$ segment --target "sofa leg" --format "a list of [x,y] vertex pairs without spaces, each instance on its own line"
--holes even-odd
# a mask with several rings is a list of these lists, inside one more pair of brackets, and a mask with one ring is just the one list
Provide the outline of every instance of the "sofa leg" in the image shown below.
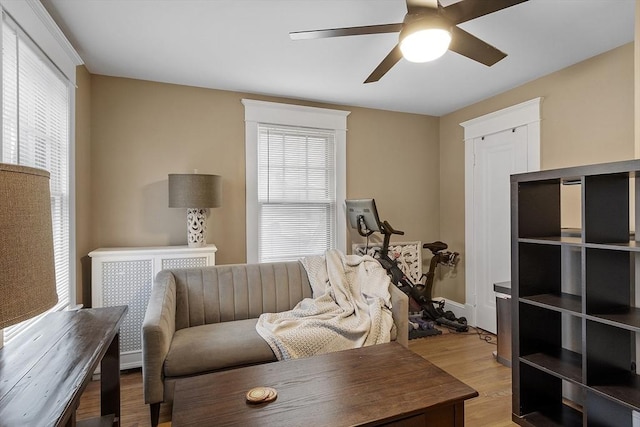
[[159,422],[160,407],[161,403],[159,401],[158,403],[154,403],[150,404],[150,412],[151,426],[153,427],[157,427]]

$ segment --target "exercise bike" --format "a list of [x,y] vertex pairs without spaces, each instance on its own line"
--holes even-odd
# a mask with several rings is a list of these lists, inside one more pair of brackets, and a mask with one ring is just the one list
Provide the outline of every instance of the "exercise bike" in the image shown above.
[[457,261],[459,254],[455,252],[444,251],[448,248],[446,243],[438,241],[424,244],[423,248],[430,250],[433,254],[428,272],[420,277],[425,282],[416,284],[411,281],[400,268],[395,260],[390,258],[388,252],[391,235],[405,235],[402,231],[396,230],[386,221],[380,221],[377,212],[374,199],[359,199],[355,200],[346,200],[347,213],[351,227],[357,230],[360,235],[368,239],[375,231],[383,234],[383,245],[378,254],[377,259],[389,275],[392,282],[410,298],[410,305],[417,306],[422,309],[422,318],[436,323],[459,332],[468,332],[467,320],[463,317],[457,318],[453,312],[444,310],[444,300],[436,301],[432,299],[433,282],[435,275],[435,270],[438,264],[453,266]]

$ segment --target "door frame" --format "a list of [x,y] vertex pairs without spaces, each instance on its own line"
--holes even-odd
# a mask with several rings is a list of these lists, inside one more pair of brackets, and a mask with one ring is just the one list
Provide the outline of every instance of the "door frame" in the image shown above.
[[474,141],[478,138],[522,126],[527,126],[527,171],[540,171],[540,141],[541,133],[540,129],[542,96],[531,100],[460,123],[464,130],[465,158],[465,295],[465,312],[469,324],[475,326],[477,317],[477,285],[478,267],[475,262],[475,254],[476,248],[473,211],[474,201],[474,187],[473,172],[475,160],[474,151]]

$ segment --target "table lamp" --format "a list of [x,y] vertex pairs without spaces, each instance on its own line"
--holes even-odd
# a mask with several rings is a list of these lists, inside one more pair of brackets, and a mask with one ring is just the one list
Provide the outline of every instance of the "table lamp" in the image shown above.
[[58,300],[56,288],[50,192],[49,185],[50,172],[30,167],[0,163],[0,349],[3,343],[2,329],[33,317],[54,306]]
[[208,208],[212,208],[221,206],[221,177],[217,175],[213,175],[193,173],[193,174],[168,174],[169,192],[169,207],[176,208],[187,208],[187,234],[189,247],[204,247],[206,244],[206,222],[209,212]]

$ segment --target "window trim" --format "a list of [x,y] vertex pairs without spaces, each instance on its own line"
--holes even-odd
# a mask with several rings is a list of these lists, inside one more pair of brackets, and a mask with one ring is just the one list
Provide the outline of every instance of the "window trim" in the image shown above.
[[[68,291],[69,299],[68,304],[64,308],[73,307],[77,298],[77,258],[76,235],[75,158],[75,107],[76,67],[84,63],[71,44],[39,0],[28,0],[16,1],[0,0],[0,18],[5,13],[16,23],[19,28],[38,49],[38,54],[42,54],[50,61],[60,74],[62,78],[68,81],[69,100],[68,111],[69,116],[68,125],[69,150],[68,155],[68,168],[69,226],[69,287]],[[12,334],[14,337],[28,330],[42,314],[24,322],[20,329]],[[4,337],[0,329],[0,349],[3,345]],[[2,58],[0,54],[0,78],[2,69],[1,64]],[[0,117],[0,126],[2,126],[2,117]],[[3,142],[0,138],[0,149]]]
[[84,63],[82,59],[55,22],[41,2],[37,0],[23,0],[19,1],[5,0],[0,0],[0,9],[8,14],[47,56],[75,87],[76,81],[76,67]]
[[258,195],[257,176],[258,124],[268,124],[329,129],[335,131],[336,173],[336,248],[346,253],[347,237],[346,213],[344,200],[346,199],[346,119],[350,111],[328,109],[246,99],[240,100],[245,108],[246,212],[246,257],[248,263],[258,263],[258,255]]

